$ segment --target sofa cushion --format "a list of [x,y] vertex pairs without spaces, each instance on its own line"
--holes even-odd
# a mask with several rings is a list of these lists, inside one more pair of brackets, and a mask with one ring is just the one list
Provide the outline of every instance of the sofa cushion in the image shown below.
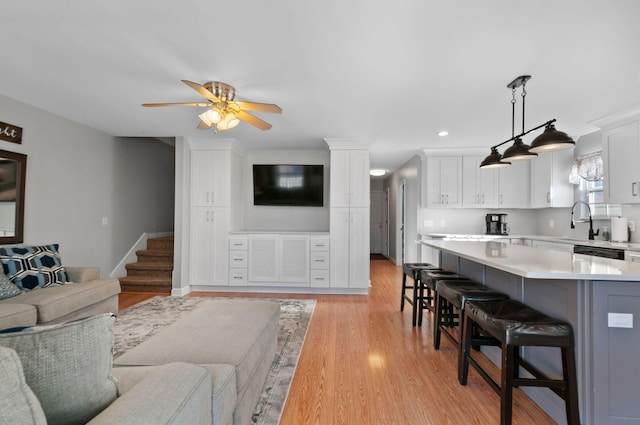
[[24,292],[20,295],[6,300],[0,301],[0,306],[3,303],[14,303],[29,304],[36,307],[38,315],[38,323],[46,323],[54,321],[59,318],[79,310],[85,307],[99,302],[119,293],[121,288],[117,279],[100,279],[92,281],[80,283],[68,283],[64,285],[53,285],[46,288]]
[[114,315],[104,314],[59,325],[34,327],[20,332],[0,334],[0,345],[14,349],[18,354],[22,363],[26,381],[36,395],[42,406],[49,425],[64,424],[69,425],[84,424],[113,402],[118,394],[115,380],[111,377]]
[[26,304],[20,304],[4,303],[0,302],[0,330],[18,327],[30,327],[37,324],[37,311],[34,306]]
[[22,292],[20,288],[11,282],[4,272],[0,267],[0,300],[10,298],[18,295]]
[[26,383],[21,363],[17,353],[12,349],[0,346],[0,384],[0,398],[2,405],[0,412],[0,424],[25,425],[46,425],[46,419],[44,413],[40,404],[33,392]]
[[58,252],[58,244],[49,244],[51,245],[33,246],[18,246],[0,247],[0,261],[2,261],[3,267],[6,274],[13,283],[19,287],[27,289],[32,289],[46,287],[53,284],[63,284],[67,282],[66,274],[61,262],[60,256]]

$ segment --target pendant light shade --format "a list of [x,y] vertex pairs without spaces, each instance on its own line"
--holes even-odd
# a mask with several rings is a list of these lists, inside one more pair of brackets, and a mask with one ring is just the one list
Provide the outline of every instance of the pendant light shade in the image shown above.
[[529,150],[536,153],[541,153],[570,148],[575,145],[575,141],[564,132],[556,130],[556,129],[552,122],[546,125],[544,132],[534,139]]
[[530,151],[530,147],[522,142],[522,141],[518,136],[514,141],[513,145],[506,149],[501,158],[510,162],[528,160],[536,158],[538,154]]
[[511,165],[511,163],[502,160],[502,155],[498,151],[496,147],[492,147],[490,155],[485,158],[480,165],[480,168],[485,168],[487,169],[492,168],[496,168],[505,167]]

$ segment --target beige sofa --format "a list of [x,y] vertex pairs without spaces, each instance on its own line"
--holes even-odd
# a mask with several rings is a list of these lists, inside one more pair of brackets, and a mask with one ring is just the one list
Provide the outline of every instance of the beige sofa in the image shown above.
[[63,285],[53,285],[43,288],[25,292],[17,296],[0,300],[0,329],[28,326],[54,324],[82,318],[102,313],[118,313],[118,295],[120,291],[120,285],[118,279],[102,279],[99,275],[99,269],[95,267],[64,267],[70,283]]

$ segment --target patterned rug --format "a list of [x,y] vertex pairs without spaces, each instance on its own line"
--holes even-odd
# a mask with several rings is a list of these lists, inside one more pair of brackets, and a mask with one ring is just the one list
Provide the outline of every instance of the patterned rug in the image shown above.
[[[281,304],[281,312],[279,322],[278,348],[252,419],[254,424],[265,425],[278,425],[306,334],[316,302],[315,300],[281,299],[271,299]],[[216,298],[180,297],[166,297],[158,296],[119,312],[115,323],[114,332],[115,336],[114,357],[118,357],[155,334],[163,328],[173,323],[201,304],[209,302]]]

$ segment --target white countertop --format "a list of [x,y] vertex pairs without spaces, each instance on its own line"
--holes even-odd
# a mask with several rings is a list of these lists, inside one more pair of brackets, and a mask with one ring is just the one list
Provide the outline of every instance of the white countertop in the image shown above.
[[600,240],[595,240],[591,241],[586,239],[581,239],[559,236],[531,235],[518,234],[500,235],[472,234],[427,233],[424,233],[420,236],[425,236],[437,239],[458,240],[470,240],[468,239],[481,240],[510,239],[522,239],[544,241],[563,243],[573,245],[587,245],[635,251],[640,251],[640,244],[629,242],[615,242]]
[[617,281],[640,281],[640,264],[626,261],[610,259],[566,252],[543,247],[532,247],[517,245],[496,241],[465,241],[426,239],[417,242],[493,268],[527,278],[540,279],[602,280]]

